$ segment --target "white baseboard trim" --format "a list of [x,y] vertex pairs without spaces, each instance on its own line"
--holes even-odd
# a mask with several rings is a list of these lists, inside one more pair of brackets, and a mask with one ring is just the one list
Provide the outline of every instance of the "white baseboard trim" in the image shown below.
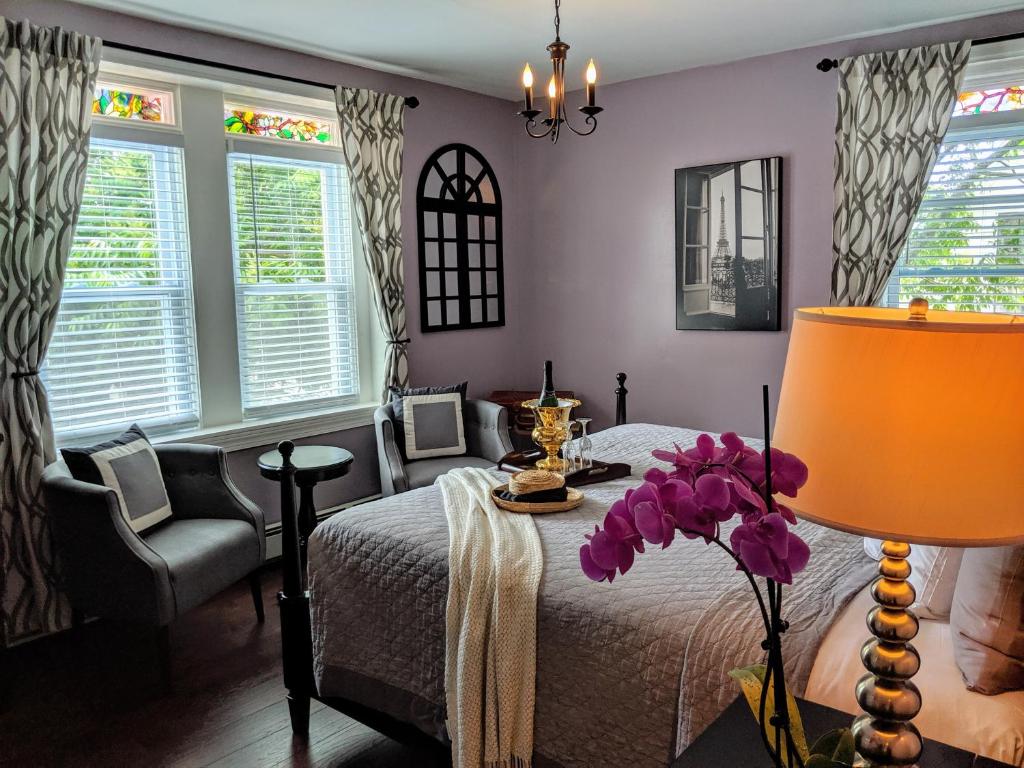
[[[267,526],[266,537],[266,561],[280,559],[282,552],[281,529],[281,523],[274,523]],[[340,511],[365,503],[382,498],[381,494],[375,494],[317,512],[317,522],[319,523]]]

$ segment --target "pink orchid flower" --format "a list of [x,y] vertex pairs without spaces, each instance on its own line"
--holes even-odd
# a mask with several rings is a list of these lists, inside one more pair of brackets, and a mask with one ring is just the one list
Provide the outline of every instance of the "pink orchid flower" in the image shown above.
[[795,534],[789,531],[787,521],[777,512],[737,526],[730,535],[730,545],[746,567],[755,575],[773,579],[783,584],[791,584],[793,574],[802,570],[809,560],[810,552],[806,543]]
[[[765,456],[745,444],[734,432],[722,433],[720,446],[710,435],[700,434],[693,449],[655,450],[651,455],[672,465],[668,471],[656,467],[645,472],[643,485],[627,491],[609,510],[602,527],[597,526],[580,550],[581,567],[589,579],[611,582],[617,573],[625,573],[632,567],[635,554],[644,552],[644,541],[665,548],[674,543],[676,530],[689,539],[703,538],[706,543],[719,542],[720,525],[738,515],[742,521],[729,537],[735,557],[752,573],[789,584],[794,574],[805,568],[811,554],[805,542],[787,527],[798,522],[791,509],[772,498],[765,501]],[[807,480],[807,466],[795,456],[772,448],[772,490],[793,498]]]

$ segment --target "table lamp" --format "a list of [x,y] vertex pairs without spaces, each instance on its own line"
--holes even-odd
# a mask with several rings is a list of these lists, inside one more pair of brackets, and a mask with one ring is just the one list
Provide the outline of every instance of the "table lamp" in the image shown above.
[[871,587],[875,603],[866,620],[872,636],[862,647],[861,658],[868,673],[857,682],[856,698],[864,713],[854,720],[853,731],[861,766],[908,766],[918,763],[923,741],[912,721],[921,708],[921,693],[911,680],[920,667],[920,656],[910,643],[918,632],[918,620],[909,608],[915,600],[907,558],[912,543],[966,547],[1000,546],[1024,541],[1024,317],[985,313],[929,311],[926,300],[914,299],[909,309],[849,308],[838,307],[798,309],[795,313],[773,438],[774,446],[802,457],[809,469],[809,478],[792,505],[800,517],[825,526],[885,540],[878,575]]

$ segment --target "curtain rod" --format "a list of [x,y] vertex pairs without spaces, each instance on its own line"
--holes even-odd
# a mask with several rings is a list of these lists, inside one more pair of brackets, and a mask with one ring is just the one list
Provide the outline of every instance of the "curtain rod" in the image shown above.
[[[155,56],[191,64],[217,68],[245,74],[275,79],[303,85],[334,90],[335,85],[287,75],[268,73],[257,69],[207,60],[196,57],[160,51],[129,44],[103,40],[103,46],[110,48]],[[419,99],[414,96],[408,96],[403,99],[406,106],[412,110],[419,106]]]
[[[1015,33],[985,38],[973,41],[972,46],[984,45],[1010,41],[1024,39],[1024,32]],[[828,72],[833,69],[838,68],[839,64],[838,60],[833,58],[824,58],[815,65],[818,70],[822,72]]]

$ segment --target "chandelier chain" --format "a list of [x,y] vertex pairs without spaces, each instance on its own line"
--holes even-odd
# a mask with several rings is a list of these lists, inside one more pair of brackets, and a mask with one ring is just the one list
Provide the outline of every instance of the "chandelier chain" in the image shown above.
[[555,15],[554,20],[556,35],[556,40],[560,40],[560,6],[561,0],[555,0]]

